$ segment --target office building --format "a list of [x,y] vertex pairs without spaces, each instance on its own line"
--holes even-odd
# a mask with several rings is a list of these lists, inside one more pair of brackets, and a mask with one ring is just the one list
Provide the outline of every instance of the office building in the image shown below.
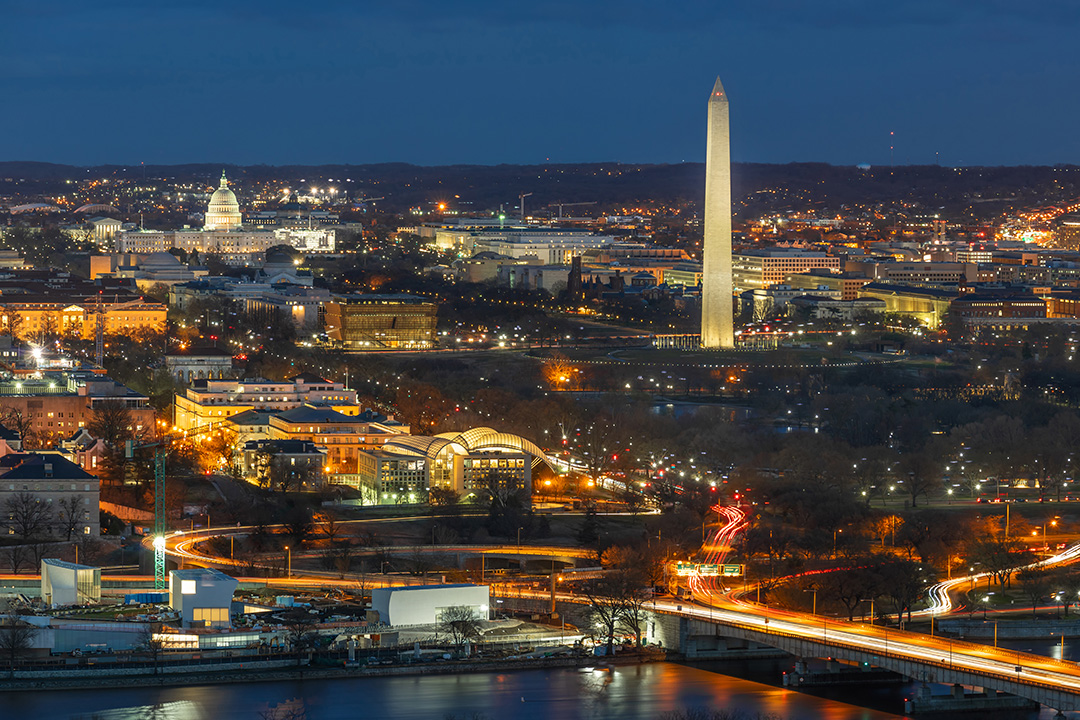
[[410,295],[391,295],[363,294],[337,296],[331,301],[325,303],[324,329],[332,345],[346,349],[383,348],[418,349],[429,349],[435,347],[436,341],[437,304],[419,297]]
[[133,433],[154,427],[155,415],[148,398],[103,375],[84,371],[63,372],[44,372],[41,377],[16,377],[0,380],[0,405],[10,412],[20,414],[29,421],[27,426],[32,437],[24,437],[22,441],[40,446],[50,446],[71,435],[91,421],[95,409],[106,403],[120,403],[131,413]]
[[782,283],[791,275],[805,273],[813,269],[820,268],[839,272],[841,267],[841,259],[822,252],[809,251],[793,248],[772,248],[757,250],[746,250],[732,255],[732,271],[735,290],[740,293],[746,291]]
[[345,388],[344,384],[330,381],[310,373],[304,373],[280,382],[258,378],[241,380],[221,379],[195,380],[189,388],[174,397],[174,423],[178,429],[187,431],[222,423],[230,417],[252,410],[266,410],[281,412],[309,403],[324,405],[346,415],[359,415],[360,409],[356,404],[356,392]]
[[[9,502],[20,506],[24,501],[44,504],[47,508],[47,523],[36,530],[34,539],[51,536],[67,540],[70,531],[71,537],[97,537],[100,533],[99,512],[100,486],[98,478],[58,454],[14,453],[0,457],[0,508],[7,507]],[[9,513],[0,520],[6,534],[18,536],[28,534],[26,513]]]

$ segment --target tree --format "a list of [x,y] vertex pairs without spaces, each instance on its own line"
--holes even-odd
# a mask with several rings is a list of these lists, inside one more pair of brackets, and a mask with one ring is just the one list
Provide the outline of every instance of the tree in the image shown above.
[[1039,601],[1049,594],[1052,582],[1051,574],[1046,568],[1038,566],[1029,566],[1021,569],[1017,574],[1017,580],[1023,593],[1032,601],[1033,617],[1035,617]]
[[137,648],[149,657],[153,663],[155,676],[159,671],[160,659],[165,647],[165,643],[162,634],[162,623],[158,622],[149,622],[144,625],[138,634],[136,644]]
[[328,511],[317,514],[316,518],[318,522],[319,530],[330,546],[334,546],[338,537],[342,531],[342,527],[333,513]]
[[1002,588],[1009,587],[1011,577],[1017,568],[1029,562],[1026,546],[1016,538],[1008,538],[999,532],[984,536],[975,541],[969,548],[969,557],[972,564],[979,563]]
[[76,494],[59,499],[59,509],[57,513],[57,523],[60,534],[64,536],[66,541],[70,542],[73,534],[77,533],[80,527],[84,526],[85,515],[87,511],[84,507],[84,499]]
[[435,428],[445,417],[451,409],[450,403],[436,386],[426,383],[414,381],[404,381],[398,387],[395,398],[395,404],[401,416],[409,425],[413,434],[427,434],[433,432]]
[[852,567],[837,570],[820,575],[818,581],[818,589],[824,597],[838,601],[847,611],[849,621],[853,621],[855,608],[864,600],[878,593],[878,580],[872,568],[876,561],[871,558],[861,558],[852,560]]
[[125,442],[134,437],[134,419],[131,411],[122,400],[107,400],[94,405],[91,417],[86,426],[88,431],[93,437],[101,439],[110,448],[122,450]]
[[480,619],[473,607],[466,606],[451,606],[443,610],[439,617],[438,630],[446,635],[452,645],[460,649],[467,642],[479,638],[481,628]]
[[285,533],[293,543],[296,550],[301,547],[311,538],[314,528],[311,508],[303,505],[297,504],[289,508],[284,519],[283,526]]
[[940,456],[928,449],[917,450],[902,454],[900,461],[900,472],[904,479],[907,491],[911,498],[912,507],[916,507],[918,497],[929,495],[940,487],[942,479],[942,461]]
[[891,538],[891,544],[895,544],[895,537],[896,531],[902,527],[904,521],[901,517],[894,514],[885,514],[877,517],[871,521],[871,528],[875,537],[879,538],[882,547],[885,548],[885,538]]
[[201,445],[205,458],[205,464],[208,469],[213,470],[224,469],[225,473],[231,477],[237,478],[240,474],[237,462],[237,452],[244,443],[239,433],[227,428],[219,428],[209,434]]
[[21,408],[11,406],[0,408],[0,425],[13,432],[18,433],[21,439],[23,449],[34,449],[37,445],[37,440],[34,428],[32,415]]
[[607,656],[611,656],[613,652],[614,638],[622,613],[622,607],[621,588],[618,582],[606,576],[584,583],[582,587],[582,593],[589,604],[589,618],[591,623],[600,633],[601,638],[605,639]]
[[636,646],[641,647],[647,620],[646,604],[652,597],[651,587],[646,589],[643,574],[637,568],[617,571],[617,582],[622,589],[620,598],[621,604],[619,615],[619,625],[621,629],[634,635]]
[[22,540],[33,540],[48,534],[53,518],[51,507],[29,492],[21,492],[4,500],[3,510],[7,518],[7,526],[10,532]]
[[29,558],[29,551],[27,547],[23,545],[15,545],[4,549],[3,554],[6,563],[13,574],[18,574],[20,570]]
[[891,599],[900,623],[906,611],[909,624],[911,620],[912,606],[922,597],[926,589],[927,574],[917,562],[903,560],[892,560],[881,565],[879,569],[880,586],[883,595]]
[[286,630],[286,639],[291,650],[297,654],[296,660],[298,665],[302,664],[301,652],[316,647],[318,636],[314,629],[314,619],[306,610],[298,609],[287,614],[284,618],[284,623]]
[[261,487],[278,491],[284,493],[302,490],[305,486],[312,487],[316,484],[319,476],[319,467],[314,461],[306,460],[296,463],[291,462],[292,458],[287,458],[275,451],[264,447],[257,451],[255,457],[255,470],[257,481]]
[[1064,609],[1064,613],[1067,617],[1070,605],[1075,604],[1080,605],[1080,574],[1067,568],[1063,568],[1057,577],[1058,585],[1061,589],[1060,591],[1061,601]]
[[594,545],[599,539],[599,522],[595,503],[588,502],[585,509],[584,521],[577,534],[577,540],[581,545],[590,546]]
[[9,610],[7,614],[0,618],[0,655],[8,665],[9,671],[9,677],[13,677],[16,664],[26,656],[33,647],[33,642],[37,634],[37,628],[23,621],[15,611]]
[[432,487],[429,492],[429,501],[432,506],[452,510],[457,507],[461,500],[460,493],[450,488]]
[[22,315],[17,311],[6,311],[0,318],[2,325],[3,332],[14,340],[21,338],[23,321]]

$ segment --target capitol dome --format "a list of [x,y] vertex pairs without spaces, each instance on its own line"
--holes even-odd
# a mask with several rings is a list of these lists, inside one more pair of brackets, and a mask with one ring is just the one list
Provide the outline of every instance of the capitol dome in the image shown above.
[[242,219],[239,209],[239,204],[235,195],[228,187],[228,182],[223,170],[219,188],[212,194],[205,218],[204,230],[234,230],[240,227]]

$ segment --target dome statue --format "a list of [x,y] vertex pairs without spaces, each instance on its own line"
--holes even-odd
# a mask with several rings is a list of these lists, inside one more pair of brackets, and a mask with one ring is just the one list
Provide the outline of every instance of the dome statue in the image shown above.
[[212,195],[205,217],[204,230],[235,230],[241,226],[242,218],[239,209],[239,204],[235,195],[228,187],[228,182],[223,170],[219,187]]

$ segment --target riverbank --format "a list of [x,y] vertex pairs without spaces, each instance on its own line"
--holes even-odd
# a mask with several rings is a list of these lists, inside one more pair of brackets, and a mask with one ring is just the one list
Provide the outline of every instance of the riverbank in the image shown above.
[[387,666],[334,666],[324,667],[307,665],[208,672],[206,670],[152,674],[137,672],[133,674],[101,675],[92,674],[69,677],[60,676],[0,678],[0,692],[35,690],[83,690],[138,687],[160,687],[285,681],[290,680],[319,680],[484,673],[532,670],[634,665],[666,661],[666,653],[645,651],[640,653],[622,653],[612,658],[586,656],[531,658],[516,660],[474,661],[467,660]]

